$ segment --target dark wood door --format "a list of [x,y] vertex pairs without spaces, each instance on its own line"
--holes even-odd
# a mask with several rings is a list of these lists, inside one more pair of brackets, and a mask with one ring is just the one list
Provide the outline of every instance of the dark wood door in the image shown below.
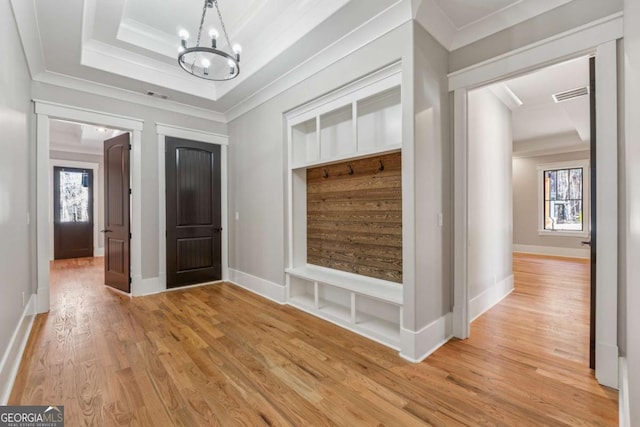
[[597,226],[596,197],[596,168],[597,164],[596,160],[596,93],[595,58],[591,57],[589,62],[590,74],[590,196],[590,228],[591,232],[590,239],[590,330],[590,368],[595,370],[596,348],[595,332],[596,324],[596,246],[597,242],[596,237]]
[[221,267],[221,199],[220,146],[168,137],[166,137],[166,172],[167,264],[167,287],[171,288],[184,285],[220,280],[222,276]]
[[89,169],[54,167],[54,259],[60,259],[86,257],[92,257],[94,248],[93,229],[94,225],[93,216],[93,171]]
[[130,141],[128,133],[104,141],[104,150],[105,180],[104,187],[105,228],[103,231],[105,235],[105,284],[125,292],[130,292],[130,198],[129,173]]

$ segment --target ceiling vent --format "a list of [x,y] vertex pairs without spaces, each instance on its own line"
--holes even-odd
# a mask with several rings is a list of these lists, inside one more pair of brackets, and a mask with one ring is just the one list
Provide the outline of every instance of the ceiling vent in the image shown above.
[[163,99],[165,100],[169,98],[168,97],[167,95],[151,91],[147,91],[146,94],[153,97]]
[[558,93],[552,95],[555,102],[557,103],[569,100],[575,98],[587,95],[589,94],[589,90],[588,85],[584,87],[578,88]]

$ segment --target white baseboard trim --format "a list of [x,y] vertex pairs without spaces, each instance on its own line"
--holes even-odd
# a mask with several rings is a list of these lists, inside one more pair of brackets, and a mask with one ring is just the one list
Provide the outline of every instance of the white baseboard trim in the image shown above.
[[497,304],[514,290],[514,276],[511,275],[500,282],[495,284],[481,293],[481,294],[473,298],[469,302],[469,315],[471,323],[487,311]]
[[513,252],[532,254],[555,256],[588,259],[590,258],[590,248],[573,248],[559,247],[543,246],[531,245],[513,244],[512,248]]
[[37,299],[36,295],[32,293],[19,321],[0,363],[0,405],[6,405],[9,399],[12,389],[29,336],[32,328],[36,313]]
[[235,269],[229,268],[229,281],[234,284],[273,301],[280,304],[284,304],[286,301],[286,297],[285,286],[245,273]]
[[619,385],[620,383],[619,392],[619,427],[631,427],[630,414],[629,389],[628,378],[628,371],[626,358],[621,357],[619,360]]
[[36,297],[36,307],[37,313],[45,313],[49,312],[50,304],[50,287],[45,287],[47,288],[42,288],[38,289]]
[[615,389],[619,389],[619,350],[617,345],[612,345],[600,342],[596,342],[596,367],[595,372],[598,383]]
[[96,257],[103,257],[105,254],[105,248],[103,247],[94,247],[94,251],[93,256]]
[[159,277],[147,278],[144,279],[140,276],[132,276],[131,293],[132,296],[141,296],[154,294],[166,291],[166,284],[162,284]]
[[452,313],[450,312],[443,316],[416,332],[401,328],[401,347],[400,356],[405,359],[411,362],[418,363],[422,361],[452,338],[452,324],[453,320]]

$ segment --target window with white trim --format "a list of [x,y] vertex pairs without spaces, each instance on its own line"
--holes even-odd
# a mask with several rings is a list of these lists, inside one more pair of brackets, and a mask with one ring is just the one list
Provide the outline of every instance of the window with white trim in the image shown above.
[[589,235],[589,164],[587,160],[580,161],[538,165],[539,194],[539,207],[540,217],[539,230],[540,234],[560,233],[582,235]]

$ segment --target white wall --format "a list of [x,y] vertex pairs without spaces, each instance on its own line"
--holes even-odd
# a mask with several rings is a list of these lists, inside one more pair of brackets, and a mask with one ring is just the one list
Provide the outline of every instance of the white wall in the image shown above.
[[520,245],[577,249],[585,249],[587,257],[589,252],[581,245],[581,241],[588,240],[584,237],[563,237],[538,234],[540,206],[537,195],[539,183],[537,167],[542,164],[578,160],[588,160],[590,156],[589,151],[583,151],[569,153],[530,157],[513,158],[513,245]]
[[[17,330],[23,309],[23,293],[27,299],[35,292],[34,279],[31,270],[30,228],[27,223],[27,214],[30,209],[30,190],[35,171],[30,169],[32,151],[30,87],[30,77],[13,17],[12,11],[8,0],[1,0],[0,5],[0,37],[3,41],[0,46],[0,134],[0,213],[0,360],[7,353],[12,334]],[[0,391],[3,391],[7,378],[4,372],[0,372]],[[30,215],[35,220],[35,211]]]
[[158,140],[156,132],[156,122],[182,127],[217,133],[226,134],[227,128],[225,124],[218,122],[190,116],[184,114],[131,103],[90,93],[70,89],[37,82],[32,82],[32,95],[35,99],[57,103],[144,120],[144,127],[142,133],[142,169],[141,173],[142,181],[142,245],[142,278],[153,278],[159,276],[159,262],[158,248],[159,244],[158,181]]
[[640,332],[637,327],[640,323],[640,311],[637,307],[640,303],[640,252],[640,128],[637,121],[640,116],[640,25],[640,2],[633,0],[625,0],[624,33],[625,89],[625,157],[626,181],[626,216],[627,220],[626,273],[626,354],[629,378],[629,397],[631,417],[629,425],[634,426],[640,425]]
[[[413,157],[415,174],[415,235],[416,255],[415,319],[417,331],[451,311],[452,301],[453,200],[451,193],[453,186],[453,146],[450,136],[450,105],[446,79],[448,54],[423,27],[414,23],[414,90],[415,152]],[[405,311],[412,302],[405,293]],[[441,227],[438,218],[442,212],[443,223]],[[407,166],[405,161],[403,168]]]
[[[82,162],[95,163],[99,164],[99,168],[97,176],[98,180],[98,193],[93,195],[98,201],[98,211],[94,213],[94,221],[97,221],[98,226],[98,230],[104,229],[104,179],[103,181],[104,172],[103,156],[83,153],[76,153],[72,152],[51,150],[49,157],[50,159],[75,161]],[[104,248],[104,233],[98,233],[98,241],[93,244],[98,248]],[[53,246],[53,237],[51,243]]]
[[512,243],[513,239],[512,218],[512,145],[511,112],[491,91],[489,87],[472,90],[468,94],[468,200],[469,223],[468,234],[469,239],[468,256],[469,297],[471,301],[497,284],[509,279],[512,275]]

